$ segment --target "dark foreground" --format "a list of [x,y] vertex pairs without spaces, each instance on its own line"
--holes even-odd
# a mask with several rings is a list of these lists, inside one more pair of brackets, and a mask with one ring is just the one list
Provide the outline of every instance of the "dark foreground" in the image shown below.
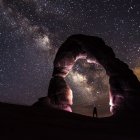
[[66,139],[64,140],[71,139],[78,139],[76,140],[82,139],[89,140],[87,139],[100,140],[135,140],[140,140],[140,132],[139,125],[140,127],[140,122],[138,117],[134,119],[128,119],[127,115],[126,118],[121,120],[119,119],[114,119],[113,117],[107,118],[94,119],[90,117],[85,116],[58,110],[56,110],[48,108],[47,109],[31,107],[18,105],[13,105],[2,103],[0,103],[0,140],[28,140],[28,139],[32,140],[37,139],[41,140],[56,139],[61,140]]

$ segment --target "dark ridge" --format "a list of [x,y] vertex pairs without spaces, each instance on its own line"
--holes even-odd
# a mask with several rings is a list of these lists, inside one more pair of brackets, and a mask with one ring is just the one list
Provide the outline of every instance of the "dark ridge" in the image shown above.
[[100,118],[94,119],[91,117],[89,117],[73,113],[66,112],[61,110],[53,109],[49,108],[35,107],[8,104],[4,103],[0,103],[0,139],[3,140],[16,139],[20,140],[31,139],[61,139],[70,139],[75,138],[82,139],[82,138],[86,139],[91,138],[100,140],[105,139],[111,139],[118,140],[123,139],[132,140],[138,139],[140,138],[139,133],[139,128],[140,122],[138,117],[137,121],[131,118],[131,119],[127,117],[126,116],[125,121],[120,119],[114,119],[113,117],[107,118]]

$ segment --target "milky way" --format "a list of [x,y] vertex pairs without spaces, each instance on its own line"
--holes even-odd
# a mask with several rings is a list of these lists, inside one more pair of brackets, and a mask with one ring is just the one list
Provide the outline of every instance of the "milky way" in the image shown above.
[[[53,65],[53,60],[60,45],[65,41],[67,37],[73,34],[83,34],[97,36],[103,38],[107,45],[111,46],[118,58],[119,58],[128,64],[130,68],[133,70],[140,80],[140,2],[137,0],[66,0],[22,0],[0,0],[0,101],[10,103],[31,105],[40,97],[46,96],[49,82],[52,73]],[[72,72],[68,75],[66,80],[70,85],[74,94],[74,102],[73,111],[79,113],[89,115],[91,115],[93,106],[96,105],[99,111],[99,116],[104,116],[109,115],[108,96],[108,91],[109,87],[108,82],[108,78],[103,68],[99,65],[88,64],[84,61],[79,61],[74,67]]]

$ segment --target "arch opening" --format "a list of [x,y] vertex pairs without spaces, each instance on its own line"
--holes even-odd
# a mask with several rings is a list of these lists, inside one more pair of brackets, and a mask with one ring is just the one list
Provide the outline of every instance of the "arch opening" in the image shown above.
[[74,68],[70,71],[65,80],[70,86],[73,92],[73,102],[72,109],[74,113],[76,113],[88,116],[93,116],[93,110],[95,106],[97,109],[98,117],[106,117],[111,115],[109,108],[109,84],[108,77],[105,70],[101,65],[97,64],[91,64],[89,63],[85,60],[78,60],[73,67]]

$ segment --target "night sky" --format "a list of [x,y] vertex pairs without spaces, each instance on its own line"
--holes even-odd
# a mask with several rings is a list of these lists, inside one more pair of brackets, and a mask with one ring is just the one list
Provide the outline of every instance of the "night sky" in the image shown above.
[[[107,45],[112,47],[117,57],[127,63],[131,69],[133,69],[140,80],[140,0],[19,0],[0,0],[0,101],[3,102],[18,104],[30,105],[37,101],[39,98],[47,95],[47,91],[53,68],[53,61],[56,53],[61,44],[65,41],[67,37],[73,34],[83,34],[101,37],[105,41]],[[108,78],[102,66],[99,65],[89,64],[82,60],[77,62],[73,69],[69,74],[66,79],[73,91],[74,99],[73,111],[81,114],[90,115],[92,114],[92,110],[94,105],[97,107],[100,117],[109,115],[108,94],[109,85],[108,84]]]

